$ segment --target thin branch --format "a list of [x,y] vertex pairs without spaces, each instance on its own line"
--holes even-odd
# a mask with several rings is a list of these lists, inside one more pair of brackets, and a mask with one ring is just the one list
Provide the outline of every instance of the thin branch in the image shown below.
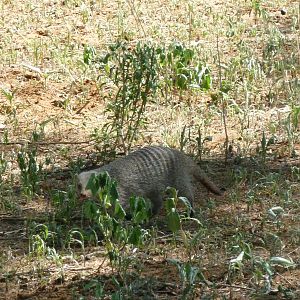
[[217,289],[219,287],[223,287],[234,288],[247,290],[251,291],[255,291],[255,289],[253,288],[242,286],[238,285],[222,284],[216,284]]
[[219,76],[219,87],[221,96],[222,104],[222,117],[224,126],[225,136],[225,163],[227,163],[228,157],[228,153],[229,139],[228,135],[226,117],[227,113],[226,109],[226,105],[224,97],[222,90],[222,82],[221,61],[220,56],[219,41],[219,37],[217,34],[217,54],[218,58]]
[[146,33],[143,26],[141,21],[140,18],[139,18],[134,5],[134,1],[130,0],[127,1],[127,2],[135,19],[136,19],[136,21],[140,26],[143,32],[144,36],[145,37],[146,37]]

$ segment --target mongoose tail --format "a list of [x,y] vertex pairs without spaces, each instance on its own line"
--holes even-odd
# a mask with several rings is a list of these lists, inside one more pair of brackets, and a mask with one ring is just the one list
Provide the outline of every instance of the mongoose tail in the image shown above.
[[224,191],[224,189],[220,189],[211,179],[210,181],[209,177],[199,168],[195,169],[194,170],[193,175],[196,179],[196,180],[200,182],[210,191],[217,195],[223,195]]

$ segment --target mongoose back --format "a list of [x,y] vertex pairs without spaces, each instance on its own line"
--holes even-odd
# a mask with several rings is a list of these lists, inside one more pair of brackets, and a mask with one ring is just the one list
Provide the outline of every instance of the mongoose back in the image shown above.
[[207,176],[195,162],[189,157],[178,150],[161,146],[151,146],[142,148],[97,169],[80,173],[78,176],[79,185],[81,186],[81,194],[87,196],[91,196],[90,191],[85,189],[87,183],[91,175],[107,171],[111,178],[116,180],[119,200],[126,211],[129,205],[129,198],[132,196],[140,196],[149,199],[152,204],[152,213],[157,214],[162,206],[163,202],[163,193],[167,187],[173,187],[178,191],[178,195],[185,197],[193,204],[194,199],[195,181],[201,182],[206,188],[217,195],[221,195],[222,191]]

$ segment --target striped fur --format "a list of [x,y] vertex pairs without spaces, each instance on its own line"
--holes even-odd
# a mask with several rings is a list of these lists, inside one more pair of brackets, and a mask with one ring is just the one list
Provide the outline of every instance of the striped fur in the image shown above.
[[125,210],[128,208],[128,199],[132,196],[140,196],[147,198],[151,201],[153,214],[158,213],[163,203],[163,193],[167,187],[174,187],[178,192],[179,196],[185,196],[193,205],[194,197],[194,182],[200,182],[209,190],[218,195],[223,193],[207,176],[191,158],[178,150],[160,146],[150,146],[142,148],[97,169],[80,173],[78,176],[79,185],[81,186],[81,194],[87,196],[91,196],[89,191],[85,189],[87,183],[92,173],[98,174],[107,171],[112,178],[117,181],[117,188],[119,195],[119,199]]

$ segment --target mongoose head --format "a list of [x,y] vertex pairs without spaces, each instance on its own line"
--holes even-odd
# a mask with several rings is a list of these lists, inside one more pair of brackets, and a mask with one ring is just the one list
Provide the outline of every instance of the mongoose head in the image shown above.
[[89,171],[85,172],[83,172],[77,175],[76,174],[77,180],[77,191],[80,198],[87,198],[92,197],[92,194],[90,190],[86,189],[87,184],[90,178],[90,176],[95,172]]

